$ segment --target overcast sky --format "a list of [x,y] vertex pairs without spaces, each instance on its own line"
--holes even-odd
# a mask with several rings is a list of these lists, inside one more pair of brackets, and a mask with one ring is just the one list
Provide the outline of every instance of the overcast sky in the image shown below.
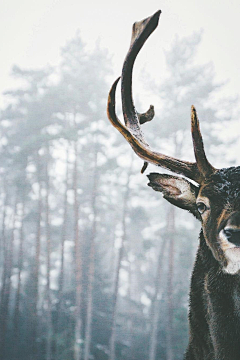
[[179,37],[191,35],[195,31],[203,30],[203,40],[200,46],[197,60],[201,63],[213,61],[217,80],[230,80],[224,90],[227,95],[237,95],[240,90],[240,74],[239,70],[240,58],[240,42],[239,38],[240,30],[240,0],[219,1],[215,0],[165,0],[161,1],[153,0],[125,0],[117,1],[103,0],[99,1],[93,0],[3,0],[1,3],[0,22],[1,55],[0,60],[1,70],[0,93],[14,85],[14,81],[10,77],[11,69],[14,64],[27,68],[33,68],[42,67],[48,64],[55,65],[60,61],[60,48],[80,30],[83,39],[91,49],[99,38],[102,46],[108,48],[113,57],[114,72],[113,78],[119,75],[122,63],[129,45],[132,23],[148,16],[161,8],[162,12],[159,28],[149,40],[148,45],[140,61],[142,66],[146,61],[148,69],[159,75],[165,48],[167,50],[177,33]]

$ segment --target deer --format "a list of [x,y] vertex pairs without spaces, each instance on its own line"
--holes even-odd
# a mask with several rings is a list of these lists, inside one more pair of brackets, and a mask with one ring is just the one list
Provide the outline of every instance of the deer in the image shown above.
[[197,113],[195,107],[191,106],[191,130],[195,162],[184,161],[152,150],[146,141],[140,126],[154,118],[154,108],[152,105],[146,113],[140,114],[135,109],[132,94],[132,76],[134,61],[145,42],[158,25],[161,12],[160,10],[151,16],[133,24],[131,44],[123,65],[121,77],[121,93],[124,124],[119,120],[116,114],[115,104],[116,90],[120,77],[113,84],[109,93],[107,107],[107,115],[112,125],[123,135],[134,151],[144,162],[142,173],[146,170],[148,163],[154,164],[175,174],[150,173],[148,177],[149,181],[148,185],[154,190],[162,193],[164,199],[172,204],[193,214],[201,223],[198,248],[191,278],[189,298],[189,341],[187,349],[184,355],[184,360],[240,360],[240,354],[240,166],[217,169],[211,165],[206,156]]

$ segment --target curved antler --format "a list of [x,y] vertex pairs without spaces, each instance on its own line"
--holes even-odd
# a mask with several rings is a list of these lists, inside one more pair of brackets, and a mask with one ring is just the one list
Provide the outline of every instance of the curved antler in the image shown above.
[[[180,160],[151,150],[142,133],[140,125],[145,122],[150,111],[149,121],[153,118],[154,114],[153,106],[144,114],[139,115],[135,109],[132,97],[132,72],[134,63],[137,55],[144,43],[157,26],[161,12],[160,10],[150,17],[134,24],[133,28],[130,48],[124,62],[122,73],[122,103],[125,125],[123,125],[117,117],[115,110],[115,95],[117,84],[120,78],[115,81],[109,93],[107,110],[109,119],[112,123],[126,139],[132,147],[136,154],[145,161],[142,173],[149,162],[167,169],[171,171],[185,176],[199,183],[203,181],[206,176],[210,175],[210,172],[215,170],[208,162],[205,155],[203,145],[198,148],[199,144],[202,144],[202,139],[195,111],[191,118],[197,120],[192,122],[192,129],[195,153],[197,162],[194,163]],[[199,164],[197,165],[198,160]]]

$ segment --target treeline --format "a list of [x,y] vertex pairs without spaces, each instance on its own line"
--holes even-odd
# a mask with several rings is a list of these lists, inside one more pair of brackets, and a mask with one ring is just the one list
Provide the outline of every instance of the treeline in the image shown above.
[[[13,76],[21,80],[22,86],[6,93],[9,105],[1,110],[0,173],[1,231],[0,254],[1,291],[0,296],[0,358],[4,360],[91,360],[130,360],[181,359],[188,340],[187,308],[189,280],[197,242],[198,226],[190,216],[174,209],[164,202],[159,195],[146,187],[147,179],[139,174],[142,164],[129,147],[110,125],[106,116],[106,105],[111,69],[110,58],[105,49],[97,47],[91,52],[87,51],[78,34],[62,50],[62,61],[58,67],[35,70],[13,67]],[[209,105],[212,96],[219,86],[215,82],[211,65],[195,66],[193,61],[200,39],[199,34],[182,40],[176,40],[166,57],[169,78],[160,85],[149,78],[144,80],[161,98],[160,118],[145,126],[150,143],[162,151],[169,151],[176,156],[189,159],[190,142],[185,138],[190,126],[189,114],[193,102],[203,119],[207,121],[208,142],[214,142],[211,132],[211,124],[221,116]],[[229,120],[229,115],[221,120]]]

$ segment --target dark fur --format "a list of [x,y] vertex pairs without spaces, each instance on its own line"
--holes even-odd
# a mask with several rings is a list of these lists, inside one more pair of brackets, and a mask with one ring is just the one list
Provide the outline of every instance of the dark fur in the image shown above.
[[190,336],[189,345],[184,358],[186,360],[240,360],[240,280],[239,275],[231,275],[223,273],[221,266],[212,254],[212,252],[207,245],[202,232],[200,233],[200,243],[192,275],[190,293],[190,309],[189,313],[190,331]]
[[[224,227],[229,219],[233,219],[238,227],[240,227],[240,167],[230,167],[232,168],[218,170],[215,174],[211,175],[199,188],[191,185],[192,192],[208,198],[210,202],[211,211],[207,219],[202,224],[203,228],[200,234],[200,242],[192,275],[190,291],[190,305],[189,312],[190,334],[189,344],[184,359],[187,360],[240,360],[240,274],[235,275],[229,274],[223,271],[223,267],[227,265],[227,260],[218,240],[218,234]],[[161,191],[167,200],[178,207],[185,208],[196,216],[196,202],[186,205],[180,195],[178,199],[178,191],[172,191],[173,181],[176,181],[176,188],[183,180],[174,176],[168,176],[171,180],[171,186],[166,183],[166,175],[158,174],[154,173],[149,175],[150,182],[149,184],[154,190]],[[198,218],[201,219],[200,213]]]

